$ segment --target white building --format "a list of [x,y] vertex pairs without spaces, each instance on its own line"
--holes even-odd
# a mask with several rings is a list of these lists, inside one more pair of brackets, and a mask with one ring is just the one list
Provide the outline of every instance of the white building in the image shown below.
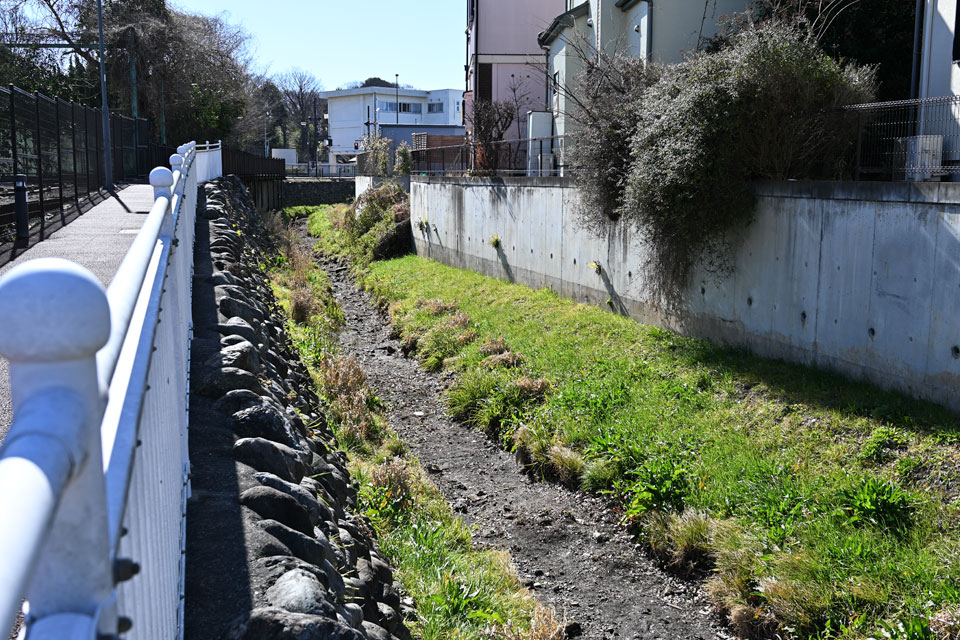
[[925,0],[925,7],[923,19],[923,51],[921,75],[919,85],[919,98],[930,98],[960,95],[960,47],[960,41],[957,37],[958,17],[958,0]]
[[688,52],[696,50],[705,39],[709,39],[717,33],[720,17],[745,10],[748,0],[718,0],[709,4],[706,13],[702,0],[677,0],[651,2],[647,0],[567,0],[567,11],[557,17],[547,29],[538,36],[539,43],[548,53],[553,88],[552,131],[546,130],[546,120],[541,118],[531,125],[531,136],[565,135],[568,104],[566,93],[575,89],[575,80],[581,69],[582,53],[589,54],[591,49],[599,49],[608,54],[620,52],[639,58],[664,63],[680,62]]
[[330,162],[335,171],[336,165],[352,161],[360,149],[361,139],[367,135],[379,133],[382,125],[422,125],[427,132],[431,127],[460,126],[463,121],[463,99],[461,90],[449,89],[430,91],[381,87],[366,87],[362,88],[323,92],[319,95],[328,100],[328,121],[329,137],[332,141],[330,149]]

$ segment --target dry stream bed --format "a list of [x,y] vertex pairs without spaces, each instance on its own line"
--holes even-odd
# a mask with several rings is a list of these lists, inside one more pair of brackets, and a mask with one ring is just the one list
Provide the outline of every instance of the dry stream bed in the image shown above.
[[392,339],[389,319],[375,309],[368,294],[358,289],[344,264],[330,262],[320,265],[326,270],[346,321],[338,337],[343,353],[354,356],[366,371],[368,383],[385,403],[387,418],[456,511],[473,530],[476,546],[509,550],[521,579],[540,602],[552,606],[567,622],[568,636],[596,639],[610,638],[703,640],[729,637],[711,613],[698,585],[672,578],[644,556],[604,499],[571,491],[552,483],[543,482],[523,472],[512,456],[483,434],[453,420],[446,410],[443,393],[452,380],[451,373],[426,373],[416,360],[403,357],[398,340]]

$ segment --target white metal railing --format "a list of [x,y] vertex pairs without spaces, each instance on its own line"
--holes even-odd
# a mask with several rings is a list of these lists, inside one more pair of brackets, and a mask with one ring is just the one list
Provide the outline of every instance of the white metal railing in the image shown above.
[[24,636],[31,640],[92,640],[124,634],[127,639],[182,638],[185,514],[189,489],[187,433],[194,225],[197,201],[196,145],[190,142],[170,158],[172,169],[156,168],[149,174],[156,201],[106,292],[90,271],[60,258],[32,260],[11,270],[0,281],[0,355],[8,358],[14,419],[0,453],[0,545],[5,559],[0,565],[0,634],[11,627],[21,599],[26,597]]
[[222,177],[223,170],[222,155],[222,140],[212,144],[208,141],[203,145],[197,145],[196,169],[198,182],[205,182],[215,178]]

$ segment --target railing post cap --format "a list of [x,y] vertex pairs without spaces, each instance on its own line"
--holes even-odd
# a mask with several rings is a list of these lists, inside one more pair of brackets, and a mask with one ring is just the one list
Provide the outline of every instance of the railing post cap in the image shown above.
[[170,169],[163,167],[156,167],[150,172],[149,179],[150,184],[155,188],[160,187],[172,187],[173,183],[173,174]]
[[185,154],[189,149],[188,145],[184,144],[177,147],[177,153],[181,155],[181,156]]
[[179,154],[174,154],[169,157],[169,161],[172,170],[175,170],[183,164],[184,160],[183,156]]
[[26,262],[12,269],[0,279],[0,327],[0,355],[13,362],[56,362],[92,357],[108,340],[111,326],[109,305],[103,285],[89,270],[74,263],[60,258],[42,258]]

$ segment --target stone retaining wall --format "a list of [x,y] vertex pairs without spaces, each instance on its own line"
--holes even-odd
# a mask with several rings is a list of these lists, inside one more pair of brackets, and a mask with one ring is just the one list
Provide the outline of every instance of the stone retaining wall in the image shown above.
[[230,176],[201,186],[201,202],[207,201],[198,219],[194,292],[194,338],[191,355],[190,444],[193,496],[188,504],[186,574],[186,637],[238,640],[294,639],[406,640],[411,637],[401,618],[413,602],[402,602],[390,565],[381,555],[367,522],[356,514],[356,488],[349,475],[344,454],[338,451],[308,372],[291,345],[283,317],[260,265],[269,262],[272,248],[259,215],[239,180]]

